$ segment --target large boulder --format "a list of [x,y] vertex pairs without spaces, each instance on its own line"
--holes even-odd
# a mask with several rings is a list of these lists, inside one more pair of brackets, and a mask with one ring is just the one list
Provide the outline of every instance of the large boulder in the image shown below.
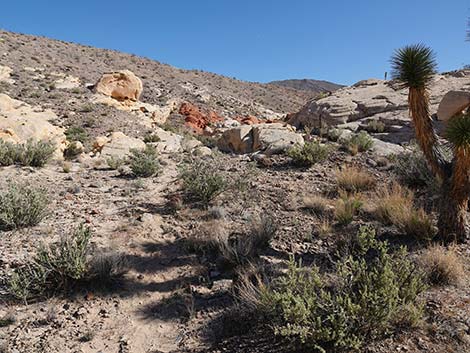
[[50,121],[55,121],[58,117],[52,110],[44,110],[38,107],[33,107],[24,102],[14,99],[4,94],[0,94],[0,139],[8,142],[19,143],[23,143],[30,139],[35,141],[44,140],[54,143],[57,147],[56,157],[59,158],[66,146],[66,137],[62,128],[52,125]]
[[95,86],[95,92],[108,96],[120,101],[130,100],[133,101],[138,101],[143,90],[143,85],[141,80],[132,72],[128,70],[124,70],[105,74],[100,79]]
[[145,149],[145,143],[139,139],[126,136],[123,132],[113,132],[109,137],[109,142],[105,143],[101,150],[101,157],[113,157],[122,158],[128,155],[131,149]]
[[403,110],[407,108],[406,92],[395,89],[392,85],[385,81],[373,79],[357,82],[354,86],[341,89],[326,97],[310,101],[301,111],[289,117],[289,124],[298,127],[320,127],[323,125],[334,126],[372,116],[376,114],[397,110]]
[[0,66],[0,82],[5,82],[7,83],[12,84],[15,82],[14,80],[10,78],[10,76],[13,70],[10,67],[6,66]]
[[466,91],[450,91],[445,94],[440,103],[438,107],[437,114],[438,119],[443,121],[447,121],[451,118],[457,114],[461,112],[470,106],[470,92]]
[[304,140],[302,135],[298,134],[289,126],[278,123],[274,123],[272,124],[254,124],[252,129],[253,137],[253,151],[263,151],[266,155],[278,154],[290,149],[291,148],[296,145],[304,145]]
[[210,125],[218,122],[222,122],[224,119],[215,112],[211,111],[203,112],[200,108],[193,104],[188,102],[185,102],[180,105],[179,113],[185,117],[185,124],[192,129],[196,133],[202,134],[206,128]]
[[263,124],[245,125],[227,130],[223,133],[217,144],[218,148],[223,151],[240,154],[251,153],[258,151],[262,151],[268,155],[281,153],[291,148],[296,144],[301,145],[304,143],[303,137],[295,132],[293,128],[279,123]]

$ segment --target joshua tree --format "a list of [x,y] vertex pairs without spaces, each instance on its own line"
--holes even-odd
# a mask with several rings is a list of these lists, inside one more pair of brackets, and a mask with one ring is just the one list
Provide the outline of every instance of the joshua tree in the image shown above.
[[418,44],[396,50],[391,59],[393,72],[392,77],[402,83],[403,87],[409,89],[408,101],[410,114],[414,125],[416,138],[420,147],[432,170],[442,181],[440,209],[438,225],[440,238],[445,242],[458,241],[464,241],[467,236],[467,227],[466,214],[470,192],[469,174],[470,170],[470,114],[460,114],[453,117],[447,122],[446,137],[453,146],[453,157],[451,162],[447,161],[444,157],[434,129],[429,109],[429,97],[428,88],[437,67],[433,51],[424,45]]

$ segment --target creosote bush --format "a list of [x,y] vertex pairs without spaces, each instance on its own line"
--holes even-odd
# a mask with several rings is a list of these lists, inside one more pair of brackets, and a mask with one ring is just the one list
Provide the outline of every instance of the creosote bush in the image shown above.
[[387,243],[377,240],[373,229],[362,227],[357,234],[357,245],[354,251],[336,262],[334,280],[329,280],[315,267],[305,267],[291,259],[287,273],[269,283],[254,280],[255,286],[244,286],[241,301],[248,301],[246,307],[255,307],[260,317],[273,328],[275,334],[291,339],[307,348],[325,352],[340,350],[360,350],[365,342],[379,338],[392,331],[395,327],[418,322],[423,311],[417,297],[425,288],[422,274],[408,258],[407,250],[402,248],[392,253]]
[[340,170],[336,170],[336,177],[338,188],[344,190],[348,192],[356,192],[369,190],[375,187],[376,181],[374,177],[369,173],[355,167],[345,167]]
[[459,285],[465,277],[465,273],[463,265],[454,248],[445,249],[445,247],[438,245],[434,245],[424,251],[420,258],[420,262],[428,277],[429,282],[434,285]]
[[415,208],[413,204],[414,195],[411,191],[401,186],[396,182],[389,187],[385,187],[378,191],[376,201],[376,209],[375,213],[380,221],[386,224],[395,225],[401,231],[407,235],[415,238],[419,240],[423,240],[427,241],[433,238],[435,232],[435,228],[433,224],[432,219],[422,208]]
[[51,160],[56,148],[51,142],[45,141],[37,141],[29,140],[22,144],[16,144],[0,140],[0,166],[19,165],[23,166],[42,167]]
[[48,196],[45,190],[40,188],[31,187],[21,183],[9,183],[5,191],[0,194],[0,230],[9,230],[37,225],[47,215],[47,207],[49,203]]
[[138,177],[151,177],[159,173],[161,170],[157,152],[155,148],[147,144],[144,150],[138,149],[131,149],[128,161],[133,174]]
[[22,267],[15,270],[8,282],[9,293],[16,298],[25,301],[37,299],[75,288],[81,284],[100,286],[111,281],[124,272],[124,263],[119,255],[103,256],[91,252],[90,246],[91,230],[81,224],[71,236],[63,238],[58,242],[47,245],[40,245],[34,257]]
[[425,158],[422,152],[416,145],[412,145],[410,150],[396,155],[391,158],[394,163],[394,169],[395,173],[401,182],[410,187],[427,187],[433,190],[437,190],[439,182],[431,171]]
[[216,164],[213,159],[204,159],[192,159],[184,163],[180,167],[180,176],[183,188],[187,195],[206,206],[217,196],[223,192],[229,187],[228,182],[224,176],[219,172]]
[[68,141],[73,142],[78,141],[84,144],[85,143],[89,140],[89,138],[88,134],[84,128],[75,126],[73,126],[68,128],[65,132],[66,137]]
[[318,141],[314,141],[310,142],[307,142],[302,146],[297,145],[290,149],[287,153],[288,156],[292,158],[293,165],[304,167],[308,167],[316,163],[321,162],[327,159],[330,152],[331,152],[331,148],[328,146],[320,144]]
[[359,152],[364,152],[368,150],[373,147],[373,140],[366,131],[360,131],[358,134],[354,134],[349,138],[343,141],[343,147],[349,151],[352,155],[356,155]]

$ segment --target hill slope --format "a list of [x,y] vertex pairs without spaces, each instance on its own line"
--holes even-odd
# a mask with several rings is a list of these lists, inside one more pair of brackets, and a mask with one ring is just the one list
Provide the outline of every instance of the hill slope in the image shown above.
[[271,81],[270,84],[281,87],[292,88],[299,90],[311,92],[317,94],[324,92],[332,92],[345,86],[322,80],[305,79],[288,79],[290,80]]

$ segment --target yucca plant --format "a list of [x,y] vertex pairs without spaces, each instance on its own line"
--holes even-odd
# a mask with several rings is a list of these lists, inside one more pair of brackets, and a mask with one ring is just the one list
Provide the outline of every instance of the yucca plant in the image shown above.
[[416,138],[423,153],[434,174],[442,180],[440,212],[438,225],[440,239],[446,242],[456,241],[463,242],[467,237],[467,218],[466,211],[470,194],[469,176],[470,166],[470,114],[458,115],[451,118],[447,125],[446,137],[453,146],[453,157],[451,163],[445,158],[442,147],[439,143],[432,122],[429,105],[429,86],[436,72],[437,65],[434,52],[428,47],[420,44],[403,47],[395,51],[391,59],[392,69],[392,77],[400,82],[404,88],[409,88],[408,102],[410,114],[414,125]]

